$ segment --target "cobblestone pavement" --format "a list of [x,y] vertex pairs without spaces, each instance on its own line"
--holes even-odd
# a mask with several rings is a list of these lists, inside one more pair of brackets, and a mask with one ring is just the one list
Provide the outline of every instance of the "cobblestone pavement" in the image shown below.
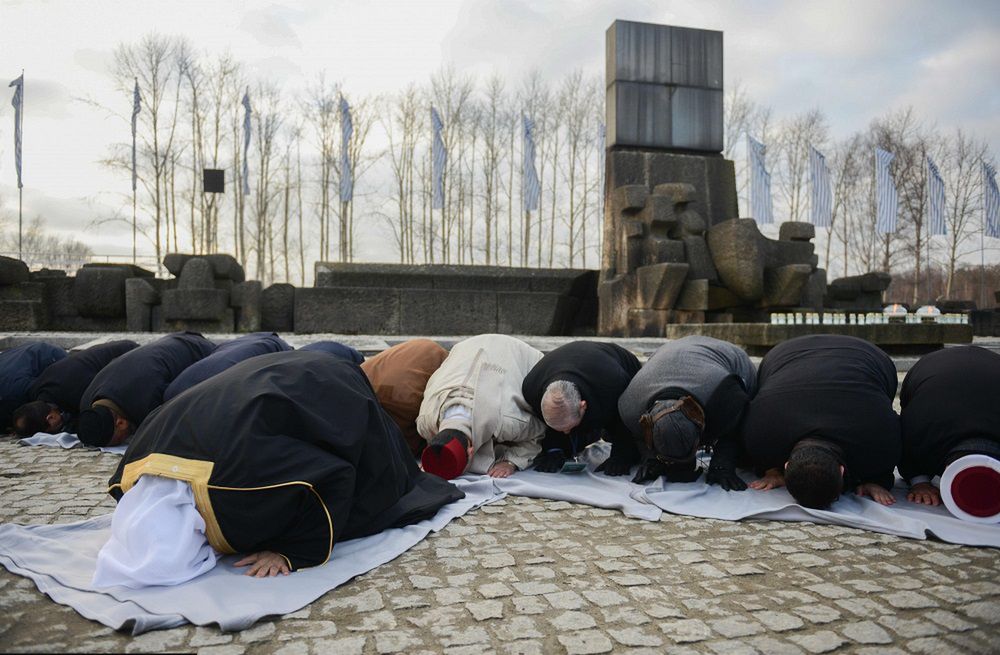
[[[0,570],[0,651],[197,652],[205,654],[412,653],[685,653],[1000,653],[1000,552],[890,536],[837,527],[763,521],[736,523],[664,515],[660,522],[632,521],[615,512],[566,503],[513,497],[467,514],[401,557],[329,593],[297,613],[263,621],[241,633],[223,633],[216,628],[188,626],[134,637],[107,629],[46,598],[28,580]],[[114,504],[102,489],[118,458],[91,451],[20,447],[8,440],[0,444],[0,521],[26,523],[69,522],[110,512]]]

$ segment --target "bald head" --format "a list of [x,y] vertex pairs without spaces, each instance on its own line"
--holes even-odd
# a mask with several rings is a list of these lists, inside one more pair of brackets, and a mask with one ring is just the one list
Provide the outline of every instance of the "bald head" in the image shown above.
[[567,434],[580,424],[586,408],[586,401],[582,400],[579,390],[574,383],[563,380],[557,380],[547,386],[541,400],[541,408],[543,419],[548,426],[557,431]]

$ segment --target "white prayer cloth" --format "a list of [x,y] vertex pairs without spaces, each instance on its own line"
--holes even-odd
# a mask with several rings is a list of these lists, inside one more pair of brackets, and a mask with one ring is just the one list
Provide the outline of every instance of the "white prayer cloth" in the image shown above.
[[[57,447],[65,449],[72,449],[83,445],[78,438],[76,434],[65,432],[53,434],[39,432],[32,436],[20,439],[18,443],[25,446],[38,446]],[[100,447],[99,451],[112,454],[123,455],[127,448],[126,444],[115,446],[110,446]]]
[[97,589],[120,586],[136,589],[151,586],[168,586],[182,583],[204,574],[216,565],[217,555],[208,542],[205,533],[205,522],[196,508],[192,489],[188,482],[147,475],[142,477],[120,500],[113,514],[110,537],[98,554],[92,585]]

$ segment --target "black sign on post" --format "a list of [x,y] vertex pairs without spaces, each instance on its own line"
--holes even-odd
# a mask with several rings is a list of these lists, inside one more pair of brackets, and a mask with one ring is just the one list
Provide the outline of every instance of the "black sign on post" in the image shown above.
[[224,193],[225,177],[225,173],[224,169],[209,169],[207,168],[203,170],[203,191],[206,193]]

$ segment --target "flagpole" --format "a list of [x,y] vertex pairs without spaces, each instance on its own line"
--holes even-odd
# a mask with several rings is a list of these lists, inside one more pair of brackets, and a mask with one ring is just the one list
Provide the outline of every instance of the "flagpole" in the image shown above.
[[980,287],[979,292],[979,302],[984,303],[984,281],[985,259],[985,234],[987,221],[986,192],[986,180],[985,169],[981,167],[981,197],[983,198],[982,207],[981,245]]
[[[19,225],[18,237],[19,251],[19,259],[23,260],[23,250],[22,246],[23,232],[23,215],[22,211],[23,199],[23,185],[21,184],[20,169],[19,166],[18,187],[19,203],[18,207]],[[22,143],[23,145],[23,119],[24,93],[23,89],[24,69],[22,69],[21,81],[21,94],[20,103],[21,107],[19,119],[20,123],[18,127],[21,133]],[[21,152],[23,153],[23,146]]]

